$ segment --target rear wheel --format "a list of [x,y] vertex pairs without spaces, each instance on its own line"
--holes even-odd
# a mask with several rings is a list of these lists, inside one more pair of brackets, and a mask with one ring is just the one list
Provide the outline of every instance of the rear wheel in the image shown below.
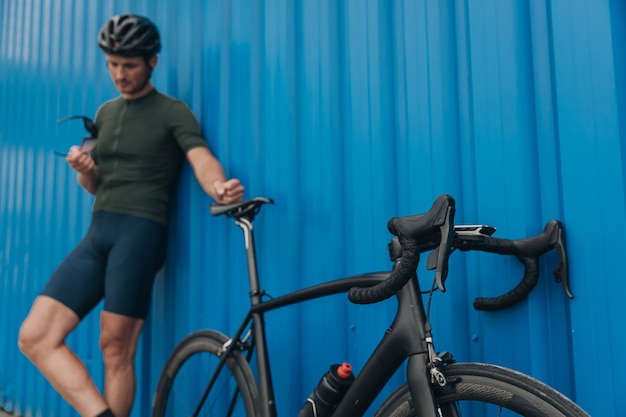
[[[559,417],[590,417],[584,411],[569,399],[552,388],[528,376],[512,370],[492,365],[473,363],[459,363],[445,366],[441,369],[449,383],[444,387],[435,387],[433,390],[439,413],[443,417],[473,416],[500,417],[514,416]],[[394,392],[381,406],[374,417],[416,417],[413,407],[408,385],[405,383]]]
[[158,383],[153,402],[153,417],[185,417],[194,415],[194,411],[199,407],[198,416],[207,417],[243,416],[252,417],[257,416],[258,388],[250,367],[240,351],[232,351],[218,375],[214,385],[208,392],[203,402],[202,397],[219,361],[228,338],[219,332],[204,330],[189,335],[178,344],[165,365]]

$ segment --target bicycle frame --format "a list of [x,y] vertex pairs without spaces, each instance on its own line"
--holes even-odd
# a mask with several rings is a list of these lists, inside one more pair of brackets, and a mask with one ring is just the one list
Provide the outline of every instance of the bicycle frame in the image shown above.
[[[408,357],[407,378],[414,400],[417,415],[428,417],[436,417],[428,370],[429,354],[425,324],[426,320],[424,306],[421,298],[419,284],[416,278],[410,280],[396,295],[398,302],[398,309],[392,324],[377,347],[355,379],[350,388],[335,410],[334,415],[362,416],[390,378]],[[254,238],[252,222],[244,218],[236,219],[236,224],[243,230],[249,271],[251,307],[240,327],[230,341],[240,341],[243,334],[251,323],[256,351],[258,382],[262,417],[277,417],[265,330],[264,314],[269,311],[306,301],[345,292],[355,286],[364,287],[376,284],[386,279],[390,272],[383,272],[364,274],[328,282],[299,290],[267,301],[262,300],[263,292],[259,287]],[[236,347],[237,343],[229,343],[216,371],[218,373],[230,351]],[[206,391],[210,389],[211,381]]]
[[[383,403],[380,409],[384,416],[394,412],[405,413],[407,406],[420,417],[459,417],[459,403],[474,402],[524,415],[567,415],[588,416],[580,407],[554,389],[528,376],[512,370],[488,364],[474,363],[455,364],[451,354],[436,354],[416,272],[420,254],[430,250],[427,268],[436,270],[437,289],[443,291],[449,256],[453,249],[464,251],[475,250],[515,256],[524,264],[524,277],[513,289],[497,297],[476,298],[474,304],[477,309],[490,310],[502,309],[515,304],[528,295],[535,285],[538,276],[537,257],[555,248],[559,254],[561,264],[554,270],[555,278],[562,283],[566,294],[572,297],[568,287],[567,261],[562,224],[556,220],[549,221],[539,235],[513,240],[490,237],[496,229],[482,225],[453,225],[454,201],[450,196],[440,195],[427,213],[390,219],[389,229],[395,236],[389,246],[390,258],[395,264],[391,271],[363,274],[315,285],[266,301],[259,284],[252,222],[263,204],[272,203],[271,199],[259,197],[244,202],[227,205],[211,205],[210,214],[230,217],[243,230],[249,278],[250,309],[234,336],[229,339],[219,332],[211,331],[197,332],[184,339],[170,356],[159,381],[154,404],[155,415],[162,416],[169,403],[173,380],[190,357],[202,352],[219,357],[217,366],[192,415],[198,416],[224,365],[229,361],[229,371],[237,387],[227,404],[230,414],[235,409],[241,388],[244,406],[251,416],[272,417],[277,416],[264,319],[265,312],[342,292],[354,303],[365,304],[384,300],[394,295],[397,299],[397,311],[389,328],[334,410],[332,416],[363,416],[399,367],[408,359],[406,381]],[[256,376],[251,372],[250,365],[256,357]]]

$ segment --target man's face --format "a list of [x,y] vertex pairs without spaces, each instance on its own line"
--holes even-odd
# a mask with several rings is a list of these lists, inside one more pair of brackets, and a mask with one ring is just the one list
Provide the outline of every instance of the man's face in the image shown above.
[[119,92],[126,98],[138,98],[150,91],[152,87],[150,83],[151,72],[156,64],[156,55],[147,60],[142,57],[124,57],[117,55],[107,54],[107,65],[111,78]]

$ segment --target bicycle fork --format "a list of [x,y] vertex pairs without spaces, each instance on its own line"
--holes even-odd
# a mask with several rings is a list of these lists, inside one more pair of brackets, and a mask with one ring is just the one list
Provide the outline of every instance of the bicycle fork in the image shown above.
[[435,352],[431,330],[431,326],[426,317],[418,285],[416,280],[411,279],[398,294],[399,311],[394,324],[400,329],[407,329],[401,337],[405,338],[405,345],[410,348],[407,366],[407,381],[411,394],[416,415],[422,417],[439,417],[432,389],[432,384],[445,385],[445,376],[438,370],[441,360]]
[[435,407],[434,396],[431,387],[430,375],[428,363],[428,353],[424,352],[410,356],[407,365],[407,380],[410,390],[416,415],[426,417],[439,417]]
[[[409,357],[407,368],[407,380],[413,400],[416,415],[421,416],[428,416],[433,415],[439,417],[443,416],[448,417],[458,417],[459,415],[457,407],[455,403],[443,404],[435,404],[434,396],[432,390],[432,386],[436,384],[443,387],[449,383],[446,377],[438,368],[448,362],[453,362],[452,355],[446,352],[440,356],[435,351],[432,336],[427,329],[425,341],[427,345],[427,352],[416,354]],[[435,414],[432,414],[434,409]]]
[[435,415],[439,417],[459,417],[459,412],[456,403],[439,404],[435,404],[434,396],[432,390],[432,386],[437,385],[441,387],[446,386],[449,382],[443,372],[439,368],[454,361],[453,356],[447,352],[437,354],[434,345],[432,334],[432,328],[430,322],[426,320],[424,323],[424,341],[427,348],[427,352],[411,356],[409,359],[407,369],[407,378],[416,413],[418,416],[430,415],[432,408],[435,407]]

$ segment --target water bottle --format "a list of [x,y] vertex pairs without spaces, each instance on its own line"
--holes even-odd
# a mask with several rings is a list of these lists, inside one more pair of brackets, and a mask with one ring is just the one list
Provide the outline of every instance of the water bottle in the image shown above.
[[354,379],[351,365],[345,362],[340,365],[338,364],[332,365],[327,373],[322,377],[317,386],[308,398],[306,403],[297,417],[326,417],[330,416]]

